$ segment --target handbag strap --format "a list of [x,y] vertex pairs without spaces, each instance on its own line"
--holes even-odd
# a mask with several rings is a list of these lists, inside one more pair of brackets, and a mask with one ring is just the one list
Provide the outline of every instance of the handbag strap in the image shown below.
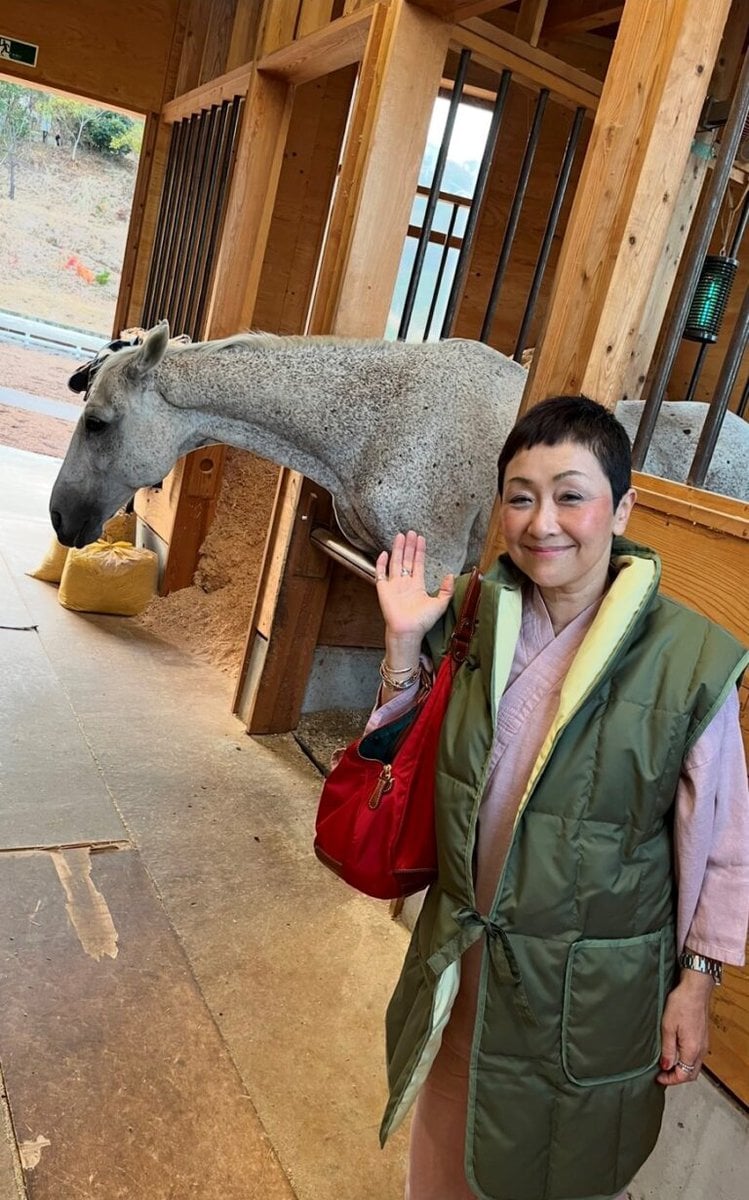
[[475,632],[481,589],[481,577],[478,567],[473,567],[455,627],[451,636],[449,647],[449,653],[456,668],[464,662],[468,654],[470,644]]

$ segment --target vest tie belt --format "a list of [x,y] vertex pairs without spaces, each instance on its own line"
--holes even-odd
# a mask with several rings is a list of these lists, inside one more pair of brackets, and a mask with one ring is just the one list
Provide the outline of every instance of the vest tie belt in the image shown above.
[[435,975],[439,975],[446,967],[459,958],[484,935],[491,963],[498,985],[514,988],[514,1003],[527,1020],[536,1022],[529,1003],[516,957],[506,931],[499,923],[469,907],[462,907],[451,914],[459,928],[457,932],[441,949],[430,956],[428,965]]

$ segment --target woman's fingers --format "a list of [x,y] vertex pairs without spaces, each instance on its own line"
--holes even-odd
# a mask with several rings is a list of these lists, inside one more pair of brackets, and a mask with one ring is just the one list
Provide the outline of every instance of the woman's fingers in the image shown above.
[[394,537],[391,550],[389,566],[389,576],[391,580],[399,577],[403,568],[403,560],[406,538],[404,534],[399,532]]

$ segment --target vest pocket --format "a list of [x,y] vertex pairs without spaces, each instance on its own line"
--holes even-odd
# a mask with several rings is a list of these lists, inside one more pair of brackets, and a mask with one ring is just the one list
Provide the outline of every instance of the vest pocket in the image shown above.
[[661,1043],[660,1024],[665,1000],[666,946],[672,942],[670,927],[633,938],[580,940],[570,947],[566,967],[562,1022],[562,1066],[570,1082],[586,1087],[628,1079],[652,1070],[659,1061]]

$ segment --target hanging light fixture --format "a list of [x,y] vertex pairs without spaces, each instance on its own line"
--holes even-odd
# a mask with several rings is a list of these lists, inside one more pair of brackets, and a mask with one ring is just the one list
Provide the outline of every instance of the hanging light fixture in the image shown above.
[[704,343],[716,343],[731,289],[738,267],[738,258],[722,255],[707,255],[691,303],[683,335],[687,339]]

